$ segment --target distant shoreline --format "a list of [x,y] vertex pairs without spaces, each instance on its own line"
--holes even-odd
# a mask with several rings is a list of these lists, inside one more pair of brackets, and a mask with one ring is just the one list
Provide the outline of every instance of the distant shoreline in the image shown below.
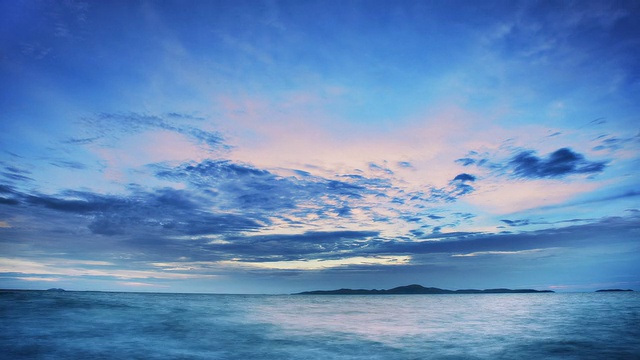
[[[387,295],[456,294],[500,294],[545,293],[557,293],[551,290],[519,289],[498,288],[481,290],[479,289],[471,289],[451,290],[432,287],[424,287],[420,285],[408,285],[385,290],[371,289],[354,289],[320,290],[307,291],[295,293],[217,293],[195,292],[167,292],[145,291],[124,291],[102,290],[68,290],[59,288],[43,289],[22,289],[0,288],[0,293],[13,292],[36,292],[59,293],[117,293],[140,294],[182,294],[205,295],[272,295],[274,296],[281,295]],[[632,289],[599,289],[599,290],[568,292],[561,291],[560,293],[631,293],[637,291]]]
[[295,295],[410,295],[433,294],[495,294],[518,293],[555,293],[551,290],[517,289],[509,289],[503,288],[479,290],[475,289],[451,290],[432,287],[424,287],[420,285],[414,284],[413,285],[403,286],[385,290],[349,289],[327,290],[320,290],[308,291],[292,294]]
[[627,289],[602,289],[600,290],[595,291],[597,292],[632,292],[635,290]]

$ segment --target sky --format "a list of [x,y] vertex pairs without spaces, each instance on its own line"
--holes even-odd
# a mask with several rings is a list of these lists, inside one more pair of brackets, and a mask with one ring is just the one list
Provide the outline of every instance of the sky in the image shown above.
[[640,289],[640,7],[639,1],[204,1],[1,1],[0,6],[0,288],[225,293],[288,293],[316,289],[387,288],[414,283],[450,289],[509,287],[575,291],[615,288]]

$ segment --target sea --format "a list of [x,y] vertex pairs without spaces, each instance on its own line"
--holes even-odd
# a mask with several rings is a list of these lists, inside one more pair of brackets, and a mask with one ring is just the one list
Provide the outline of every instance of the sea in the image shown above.
[[0,291],[0,359],[9,359],[343,359],[640,359],[640,292],[416,295],[231,295],[140,293],[16,291]]

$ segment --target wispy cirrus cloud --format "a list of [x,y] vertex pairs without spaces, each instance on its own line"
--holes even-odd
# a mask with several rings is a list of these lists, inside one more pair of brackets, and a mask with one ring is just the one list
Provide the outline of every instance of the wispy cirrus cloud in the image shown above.
[[91,116],[82,118],[82,123],[86,125],[90,130],[98,133],[95,136],[81,139],[72,138],[64,141],[67,143],[74,144],[83,144],[92,143],[101,139],[108,138],[114,138],[128,134],[134,134],[156,129],[173,132],[187,136],[197,143],[205,145],[212,149],[225,148],[224,139],[220,133],[213,131],[209,131],[189,123],[197,122],[201,126],[203,118],[174,112],[161,115],[153,115],[131,112],[129,113],[101,113]]
[[484,251],[476,252],[461,254],[454,254],[450,256],[454,257],[471,257],[491,255],[518,255],[536,253],[547,250],[549,250],[549,248],[545,249],[534,249],[514,251]]

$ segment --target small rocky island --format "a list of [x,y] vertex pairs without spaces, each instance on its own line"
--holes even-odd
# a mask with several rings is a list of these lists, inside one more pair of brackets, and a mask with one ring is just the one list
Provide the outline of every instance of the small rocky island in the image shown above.
[[595,291],[598,292],[631,292],[635,290],[627,289],[602,289],[600,290]]
[[451,290],[443,289],[432,287],[424,287],[420,285],[414,284],[412,285],[402,286],[386,290],[379,290],[375,289],[371,290],[363,289],[344,289],[323,291],[323,290],[308,291],[295,294],[293,295],[401,295],[424,294],[492,294],[515,293],[552,293],[555,291],[547,290],[519,289],[509,289],[503,288],[479,290],[477,289]]

